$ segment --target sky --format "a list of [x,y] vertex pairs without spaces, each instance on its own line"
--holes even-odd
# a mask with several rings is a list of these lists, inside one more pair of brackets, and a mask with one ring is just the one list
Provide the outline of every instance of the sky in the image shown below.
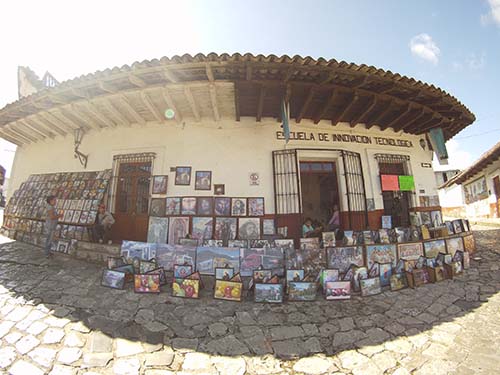
[[[312,56],[370,65],[402,74],[442,88],[467,106],[476,115],[476,121],[448,142],[450,164],[447,168],[465,168],[500,139],[500,109],[498,91],[500,84],[500,0],[401,0],[299,1],[295,0],[211,1],[150,1],[109,0],[61,1],[17,0],[0,2],[0,42],[2,52],[0,60],[0,107],[17,99],[17,66],[29,66],[41,77],[47,70],[60,81],[140,60],[176,55],[217,52]],[[9,176],[15,145],[0,140],[0,164],[5,166]]]

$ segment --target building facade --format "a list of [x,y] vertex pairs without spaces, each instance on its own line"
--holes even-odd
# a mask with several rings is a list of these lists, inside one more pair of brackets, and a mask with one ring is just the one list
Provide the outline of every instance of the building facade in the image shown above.
[[[0,136],[18,145],[10,182],[12,193],[33,174],[111,170],[111,180],[104,199],[117,219],[113,235],[115,240],[145,240],[152,202],[155,198],[264,198],[264,212],[258,212],[260,221],[273,219],[276,228],[285,228],[286,236],[298,238],[303,220],[310,217],[326,225],[334,205],[340,206],[342,228],[356,230],[380,228],[381,215],[392,215],[397,225],[407,226],[423,212],[440,210],[436,180],[431,166],[432,154],[426,134],[431,128],[442,128],[445,141],[474,121],[474,115],[452,96],[433,86],[374,68],[329,60],[294,57],[209,54],[148,61],[95,73],[40,90],[0,110]],[[388,187],[383,176],[410,178],[410,188]],[[154,176],[167,176],[167,190],[156,194],[153,189]],[[290,136],[287,142],[282,107],[286,102],[290,109]],[[190,180],[182,182],[179,167],[189,167]],[[187,215],[192,230],[195,213]],[[209,178],[209,187],[203,182],[196,176]]]

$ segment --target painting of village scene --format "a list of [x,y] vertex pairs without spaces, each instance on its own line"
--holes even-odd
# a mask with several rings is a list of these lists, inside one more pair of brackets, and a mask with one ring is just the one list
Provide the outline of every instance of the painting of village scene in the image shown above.
[[346,273],[351,264],[359,266],[364,266],[363,253],[363,246],[347,246],[345,247],[327,248],[327,262],[328,268],[333,269],[338,269],[340,273]]
[[121,249],[121,256],[127,259],[127,263],[132,263],[133,259],[145,260],[149,260],[155,258],[157,245],[154,243],[150,243],[134,241],[123,241]]
[[437,257],[439,253],[446,253],[446,249],[445,240],[443,239],[436,239],[438,240],[433,240],[424,242],[425,257],[428,258],[435,258]]
[[156,251],[156,256],[157,264],[162,267],[167,271],[173,271],[173,269],[175,264],[188,265],[195,266],[196,252],[196,247],[177,245],[159,244]]
[[424,255],[423,244],[420,242],[415,242],[413,243],[401,243],[397,245],[398,255],[398,259],[411,260],[417,260],[419,257]]
[[198,244],[202,244],[204,239],[211,239],[213,235],[213,218],[209,217],[193,217],[192,222],[192,234],[193,239],[198,239]]
[[362,296],[367,296],[371,295],[380,294],[381,290],[380,280],[377,276],[376,278],[371,278],[365,279],[360,281],[361,292]]
[[367,245],[366,249],[367,267],[370,268],[375,263],[391,263],[393,267],[396,267],[396,245],[392,244],[379,244],[377,245]]
[[240,252],[238,248],[216,247],[206,247],[202,246],[197,248],[196,265],[196,270],[202,274],[211,275],[215,275],[215,268],[220,267],[227,267],[234,268],[236,274],[238,273],[240,268]]
[[314,301],[316,297],[316,292],[317,288],[316,283],[312,282],[305,282],[289,281],[287,290],[288,292],[288,301]]
[[255,292],[254,296],[255,302],[264,303],[281,303],[283,300],[283,284],[272,284],[256,283],[255,286]]

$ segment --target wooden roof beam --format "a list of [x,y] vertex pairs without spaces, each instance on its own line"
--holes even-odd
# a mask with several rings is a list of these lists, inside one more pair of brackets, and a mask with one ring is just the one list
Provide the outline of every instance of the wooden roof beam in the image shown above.
[[338,94],[338,90],[332,88],[329,98],[326,100],[321,108],[316,114],[313,119],[314,124],[318,124],[320,121],[324,116],[328,109],[331,107],[335,100]]
[[332,125],[336,125],[344,116],[350,112],[350,111],[359,100],[359,96],[358,94],[354,94],[354,96],[350,102],[344,109],[342,112],[333,118],[332,119]]
[[173,110],[174,112],[174,119],[179,123],[181,123],[183,118],[182,114],[178,110],[172,98],[168,89],[169,88],[163,87],[161,90],[164,100],[168,108]]
[[266,88],[263,86],[261,86],[259,94],[258,104],[257,109],[256,120],[257,122],[261,122],[263,110],[264,100],[266,92]]
[[[41,132],[43,132],[46,136],[50,138],[54,138],[57,132],[57,130],[53,128],[52,129],[48,126],[40,121],[36,121],[34,116],[30,116],[32,117],[27,117],[22,120],[25,123],[36,129]],[[63,135],[65,134],[60,134]]]
[[164,118],[158,109],[154,104],[149,97],[146,92],[142,91],[141,91],[140,95],[142,100],[147,108],[151,112],[158,122],[163,122]]
[[253,70],[252,65],[249,63],[247,63],[246,66],[246,79],[247,81],[251,81],[252,80]]
[[106,117],[102,112],[95,108],[95,107],[94,103],[90,101],[85,101],[87,102],[82,103],[85,109],[95,118],[102,123],[106,127],[115,128],[117,125],[111,120]]
[[212,109],[214,114],[214,118],[216,122],[220,121],[220,115],[218,106],[217,101],[217,97],[216,88],[214,84],[210,84],[209,88],[211,101]]
[[375,125],[379,125],[379,123],[378,122],[384,118],[390,111],[393,107],[394,102],[395,101],[391,100],[385,109],[381,111],[382,112],[373,119],[369,121],[367,125],[367,129],[369,129]]
[[58,115],[63,119],[63,121],[67,123],[76,130],[77,129],[83,128],[86,129],[90,129],[91,127],[83,122],[83,125],[76,122],[68,116],[67,112],[62,108],[61,108],[55,113]]
[[18,119],[17,123],[22,125],[26,128],[30,130],[30,131],[38,134],[44,138],[42,139],[49,138],[54,138],[54,134],[48,132],[44,129],[40,129],[39,127],[35,126],[27,121],[26,118],[25,119],[19,120]]
[[120,100],[138,123],[142,125],[145,125],[146,123],[145,119],[140,115],[130,103],[128,98],[124,94],[120,94],[118,97]]
[[118,89],[116,88],[112,85],[107,82],[106,82],[99,80],[98,83],[99,88],[103,91],[113,94],[117,93]]
[[376,96],[372,96],[371,99],[370,104],[366,110],[364,111],[360,111],[358,115],[358,116],[352,118],[350,122],[350,126],[353,127],[359,123],[363,123],[366,119],[366,118],[378,104],[378,97]]
[[68,133],[73,133],[74,130],[79,128],[79,126],[73,126],[68,122],[62,121],[57,117],[55,115],[52,111],[47,111],[42,114],[43,115],[51,122],[55,123],[58,127],[62,127],[63,129],[67,130]]
[[208,81],[213,82],[215,81],[215,77],[214,76],[213,71],[210,64],[208,63],[206,63],[205,66],[205,70],[207,77]]
[[62,126],[59,124],[54,120],[50,118],[50,114],[47,112],[41,112],[35,115],[32,115],[31,120],[36,123],[41,124],[48,127],[50,129],[52,129],[62,136],[66,136],[68,133],[68,129],[66,126]]
[[[422,134],[430,130],[430,129],[438,127],[445,122],[443,118],[439,119],[435,117],[434,117],[427,121],[420,125],[422,126],[417,129],[415,129],[415,133],[418,134]],[[435,121],[438,120],[438,122]]]
[[4,131],[8,132],[8,134],[11,134],[23,140],[27,143],[37,142],[37,139],[29,135],[24,133],[23,131],[16,128],[14,129],[11,124],[10,124],[3,127]]
[[300,110],[298,115],[295,119],[296,123],[300,123],[302,119],[303,119],[312,100],[314,96],[315,92],[315,88],[311,87],[309,90],[308,94]]
[[176,74],[173,73],[171,69],[165,68],[164,68],[162,72],[165,79],[171,82],[171,83],[175,83],[179,82],[179,80]]
[[78,120],[84,123],[89,125],[92,129],[100,130],[101,128],[92,117],[88,115],[79,107],[75,104],[71,104],[72,114],[78,118]]
[[404,130],[410,127],[415,123],[419,121],[424,117],[430,114],[432,115],[432,111],[431,113],[425,111],[425,108],[422,108],[420,113],[412,120],[403,125],[398,129],[400,130]]
[[[384,130],[388,128],[394,128],[394,125],[398,123],[401,119],[410,113],[414,108],[409,104],[407,104],[406,109],[407,110],[403,110],[397,117],[387,124],[382,126],[381,125],[381,130]],[[399,131],[399,129],[395,129],[393,130]]]
[[291,67],[287,69],[285,74],[283,78],[284,83],[285,82],[288,82],[291,78],[298,70],[296,67],[292,66]]
[[139,88],[143,88],[148,86],[148,83],[143,80],[136,75],[132,74],[129,74],[128,77],[129,81],[134,85]]
[[22,131],[22,133],[35,139],[35,142],[38,141],[46,139],[46,136],[45,136],[37,131],[27,126],[23,123],[18,120],[10,125],[13,126],[16,130],[21,131]]
[[131,124],[129,120],[118,110],[116,108],[109,98],[103,98],[102,103],[114,117],[118,125],[119,124],[121,123],[126,126],[130,126]]
[[240,110],[239,101],[240,97],[239,92],[239,87],[238,83],[235,83],[234,86],[234,92],[235,110],[235,119],[238,123],[240,120]]
[[196,102],[194,99],[193,94],[188,86],[184,86],[184,95],[185,95],[191,109],[191,112],[193,112],[194,117],[196,120],[196,122],[200,122],[201,118],[200,113],[197,106],[196,107]]
[[19,139],[8,134],[3,131],[3,128],[0,128],[0,137],[20,147],[25,144],[24,142]]

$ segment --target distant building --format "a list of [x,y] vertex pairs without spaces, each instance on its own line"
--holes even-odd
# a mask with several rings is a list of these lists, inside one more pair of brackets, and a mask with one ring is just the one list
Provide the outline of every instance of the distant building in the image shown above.
[[457,195],[457,191],[460,192],[461,202],[446,202],[440,201],[443,208],[443,213],[453,214],[453,216],[466,216],[472,218],[487,218],[500,217],[500,142],[482,155],[475,163],[440,186],[440,196],[453,197]]

